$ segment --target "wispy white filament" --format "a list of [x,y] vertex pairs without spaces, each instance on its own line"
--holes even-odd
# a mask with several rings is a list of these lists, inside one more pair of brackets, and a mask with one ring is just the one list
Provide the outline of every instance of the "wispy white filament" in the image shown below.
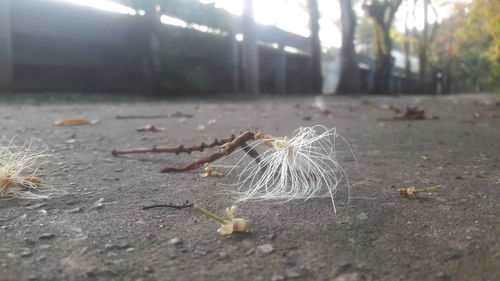
[[271,141],[271,145],[260,157],[260,163],[251,162],[245,167],[238,178],[239,194],[238,202],[268,200],[287,201],[297,199],[308,199],[316,197],[330,197],[335,211],[334,195],[338,184],[345,178],[347,179],[345,171],[337,161],[335,148],[337,135],[335,128],[331,129],[319,125],[312,127],[302,127],[294,131],[293,135],[290,139],[286,138],[277,138]]
[[34,142],[44,145],[42,141],[36,139],[32,139],[22,145],[16,145],[13,139],[2,138],[0,141],[0,197],[14,197],[30,199],[42,199],[47,198],[57,193],[61,193],[61,191],[46,185],[35,183],[29,180],[30,177],[35,177],[40,167],[47,162],[48,155],[46,147],[40,148],[34,148]]

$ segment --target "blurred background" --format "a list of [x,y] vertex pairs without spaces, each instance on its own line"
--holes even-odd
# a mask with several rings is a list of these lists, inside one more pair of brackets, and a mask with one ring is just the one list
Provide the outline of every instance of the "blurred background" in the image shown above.
[[469,92],[500,92],[500,1],[494,0],[198,0],[0,0],[0,89],[4,92],[41,91],[114,92],[139,92],[166,95],[253,93],[279,94],[294,93],[352,94],[356,93],[393,94],[417,93],[438,94]]

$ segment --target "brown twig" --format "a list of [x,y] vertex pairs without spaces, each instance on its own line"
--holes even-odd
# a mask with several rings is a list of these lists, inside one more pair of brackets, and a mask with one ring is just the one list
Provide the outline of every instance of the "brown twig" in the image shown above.
[[181,145],[175,148],[163,147],[141,148],[120,150],[114,149],[112,152],[113,155],[125,154],[138,153],[175,153],[176,155],[180,153],[187,153],[189,154],[194,151],[198,151],[203,152],[205,148],[211,148],[217,146],[221,146],[234,140],[237,137],[234,135],[229,136],[231,137],[225,138],[220,140],[216,139],[211,143],[207,144],[203,142],[199,145],[192,146],[188,147],[184,147],[184,145]]
[[178,168],[174,167],[166,167],[159,170],[159,172],[163,173],[172,172],[182,172],[186,171],[193,170],[202,166],[206,163],[210,163],[220,158],[228,155],[234,151],[238,147],[242,147],[246,152],[248,149],[249,156],[253,157],[258,159],[258,153],[254,150],[248,147],[246,144],[247,141],[253,140],[256,132],[247,131],[242,133],[235,138],[231,141],[224,144],[220,146],[221,150],[209,156],[200,159],[191,163]]
[[176,112],[171,114],[157,115],[134,115],[116,116],[116,119],[148,119],[167,118],[182,118],[180,117],[188,118],[192,118],[193,116],[194,115],[178,112]]
[[169,208],[180,209],[192,207],[195,205],[193,203],[189,203],[189,201],[186,201],[184,204],[180,205],[168,204],[170,203],[164,204],[145,205],[140,206],[142,210],[145,210],[155,208]]

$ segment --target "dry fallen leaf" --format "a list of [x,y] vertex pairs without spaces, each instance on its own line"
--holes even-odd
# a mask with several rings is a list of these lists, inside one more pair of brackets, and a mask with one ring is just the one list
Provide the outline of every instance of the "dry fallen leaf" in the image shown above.
[[96,124],[100,122],[99,120],[90,120],[74,118],[75,119],[65,119],[54,122],[54,125],[58,126],[65,125],[92,125]]
[[148,131],[153,132],[157,132],[166,131],[166,129],[164,128],[160,128],[153,125],[151,124],[149,124],[142,128],[138,128],[137,131],[140,132]]
[[477,178],[485,178],[489,177],[485,174],[480,172],[481,173],[478,173],[474,176]]
[[202,177],[217,176],[221,176],[224,175],[216,171],[215,170],[211,164],[205,163],[204,168],[204,172],[199,175]]

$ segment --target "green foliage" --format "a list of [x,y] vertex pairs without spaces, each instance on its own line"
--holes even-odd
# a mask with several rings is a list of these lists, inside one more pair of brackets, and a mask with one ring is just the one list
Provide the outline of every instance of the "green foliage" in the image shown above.
[[[466,22],[462,29],[460,31],[460,36],[469,43],[466,47],[470,47],[476,51],[480,56],[489,61],[490,65],[490,69],[493,75],[500,76],[500,1],[496,0],[474,0],[469,6],[470,12]],[[469,57],[471,51],[467,50]]]
[[500,2],[493,0],[474,0],[468,4],[456,4],[453,14],[441,24],[432,48],[432,60],[436,66],[444,70],[451,80],[451,91],[458,92],[480,92],[484,91],[491,92],[500,92],[500,53],[499,49],[500,39]]

